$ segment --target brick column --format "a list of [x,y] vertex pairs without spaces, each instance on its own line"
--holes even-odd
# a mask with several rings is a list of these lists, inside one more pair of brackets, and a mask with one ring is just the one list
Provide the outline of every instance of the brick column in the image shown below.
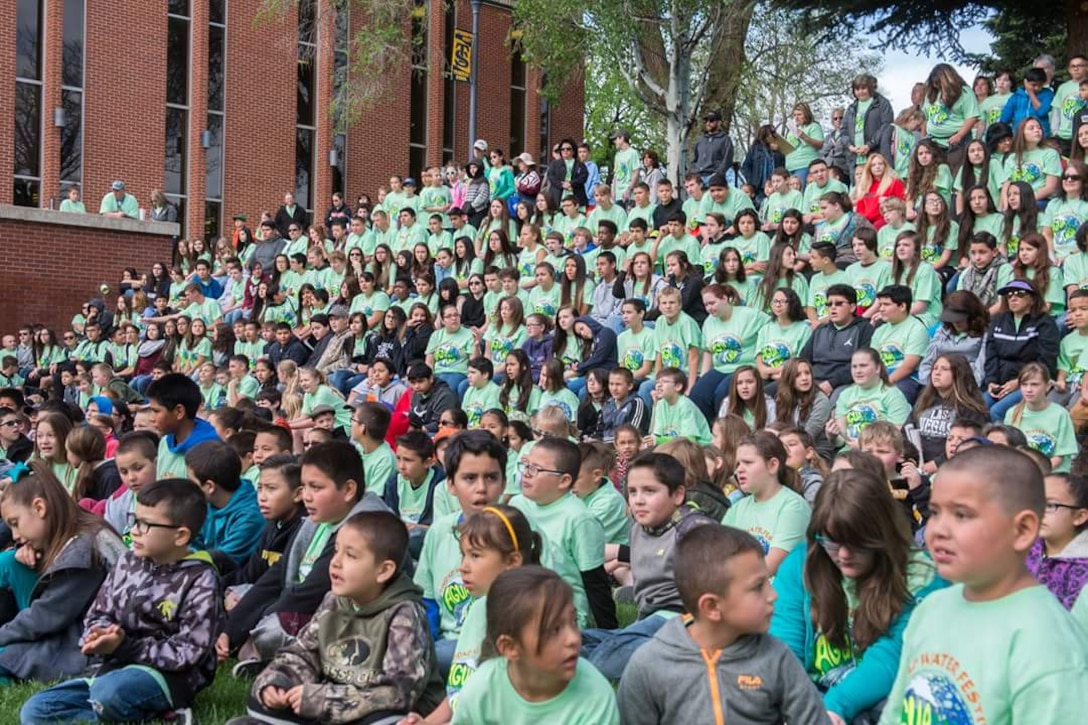
[[13,185],[12,172],[14,165],[14,127],[15,67],[16,49],[13,41],[16,24],[17,4],[16,0],[0,0],[0,28],[12,29],[0,46],[0,79],[4,79],[0,86],[0,123],[0,188],[0,204],[11,204],[13,200]]
[[536,162],[546,167],[550,157],[546,154],[542,156],[538,147],[541,130],[540,125],[540,90],[542,78],[542,74],[537,67],[529,65],[526,70],[526,82],[527,86],[526,101],[526,149],[533,157]]
[[53,111],[62,106],[61,86],[63,78],[63,37],[64,5],[63,0],[47,0],[43,5],[43,46],[41,120],[42,135],[41,144],[41,178],[40,207],[49,209],[50,197],[56,197],[56,205],[59,209],[60,199],[59,185],[60,165],[61,128],[54,126]]
[[317,223],[323,220],[325,211],[331,200],[332,188],[332,171],[329,165],[329,153],[333,145],[333,127],[331,113],[334,88],[336,29],[335,25],[336,11],[332,0],[318,0],[318,19],[316,71],[316,85],[314,175],[311,185],[313,216],[311,223]]
[[191,37],[188,148],[188,185],[187,230],[189,237],[204,237],[204,228],[206,185],[206,161],[207,153],[201,142],[202,133],[207,127],[209,12],[208,2],[191,2]]
[[426,165],[431,166],[440,166],[443,161],[442,157],[444,81],[443,72],[446,66],[444,43],[444,23],[445,17],[444,0],[428,0],[428,61],[427,92],[427,144]]

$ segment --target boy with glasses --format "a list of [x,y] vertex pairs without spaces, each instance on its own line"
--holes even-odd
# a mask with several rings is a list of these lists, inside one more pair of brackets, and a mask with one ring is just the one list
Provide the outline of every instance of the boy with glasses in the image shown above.
[[26,419],[21,413],[12,408],[4,407],[0,409],[0,460],[16,463],[27,461],[33,452],[34,446],[24,432],[26,425]]

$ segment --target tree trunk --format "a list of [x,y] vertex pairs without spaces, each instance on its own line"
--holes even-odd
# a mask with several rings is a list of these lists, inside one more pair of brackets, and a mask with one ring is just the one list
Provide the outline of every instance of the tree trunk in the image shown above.
[[1065,17],[1067,28],[1067,55],[1071,56],[1076,54],[1088,55],[1088,1],[1082,0],[1065,0]]
[[741,74],[746,60],[745,44],[756,3],[752,0],[730,0],[730,10],[711,39],[712,52],[706,92],[699,114],[699,118],[709,110],[718,110],[723,118],[723,130],[730,132]]

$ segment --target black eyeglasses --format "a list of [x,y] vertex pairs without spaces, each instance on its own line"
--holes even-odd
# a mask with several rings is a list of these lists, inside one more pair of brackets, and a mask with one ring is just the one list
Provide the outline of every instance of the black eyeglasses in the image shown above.
[[1064,504],[1060,503],[1047,501],[1044,506],[1045,512],[1054,513],[1060,509],[1079,510],[1086,507],[1075,505]]
[[145,535],[149,530],[157,528],[177,530],[184,527],[181,525],[175,525],[150,522],[137,518],[135,513],[129,513],[127,519],[128,527],[131,532],[140,535]]
[[[518,467],[524,478],[532,478],[541,473],[548,473],[560,476],[564,475],[564,472],[553,469],[548,469],[524,462],[519,462]],[[541,432],[533,431],[539,437],[545,435]]]
[[[837,554],[843,545],[843,544],[832,539],[822,534],[817,534],[815,540],[828,554],[833,556]],[[852,546],[847,543],[847,548],[852,552],[856,554],[867,554],[872,552],[873,550],[869,548],[857,546]]]
[[574,148],[569,146],[563,146],[559,149],[562,151],[574,151]]
[[18,420],[10,420],[0,423],[0,427],[13,427],[18,425]]
[[291,227],[290,229],[289,227],[289,232],[299,232],[302,230],[296,227]]

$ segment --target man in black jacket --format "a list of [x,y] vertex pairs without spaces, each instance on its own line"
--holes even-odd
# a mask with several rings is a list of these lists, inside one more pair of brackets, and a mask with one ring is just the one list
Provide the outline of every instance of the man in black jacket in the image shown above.
[[276,323],[275,332],[275,341],[268,346],[267,353],[274,366],[278,366],[279,362],[285,359],[293,360],[298,366],[303,366],[309,357],[310,351],[293,333],[289,324],[285,322]]
[[867,320],[856,316],[857,299],[855,289],[845,284],[833,284],[826,291],[829,321],[816,328],[799,356],[810,363],[815,384],[834,402],[838,390],[852,383],[851,366],[852,355],[859,349],[869,347],[873,329]]
[[734,148],[730,137],[721,129],[722,123],[722,116],[716,111],[711,111],[704,116],[705,130],[694,146],[690,172],[699,175],[705,184],[711,176],[718,174],[724,176],[729,168],[733,166],[734,154]]
[[294,194],[289,192],[284,195],[284,203],[277,211],[275,218],[275,223],[281,237],[286,237],[291,224],[294,223],[302,229],[306,229],[308,225],[308,216],[306,210],[300,206],[296,204]]

